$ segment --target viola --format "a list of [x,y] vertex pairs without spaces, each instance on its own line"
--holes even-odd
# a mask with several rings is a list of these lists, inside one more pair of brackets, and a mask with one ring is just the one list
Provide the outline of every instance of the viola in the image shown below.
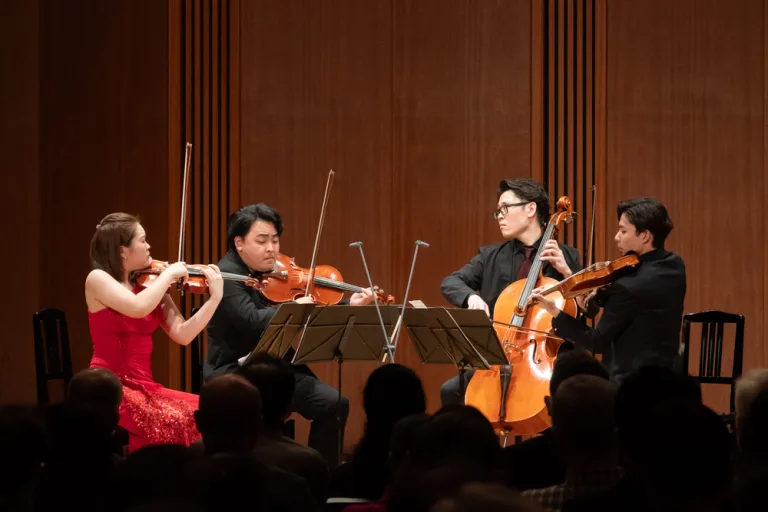
[[[259,289],[261,294],[269,301],[276,304],[295,300],[306,295],[310,276],[310,270],[297,265],[294,258],[279,253],[276,259],[275,267],[271,272],[263,274]],[[316,265],[314,269],[314,281],[311,287],[310,294],[317,304],[332,305],[340,302],[345,292],[359,293],[363,291],[361,287],[344,282],[340,272],[335,268],[329,265]],[[385,296],[382,290],[375,289],[374,293],[379,304],[394,304],[395,300],[393,296],[389,295]]]
[[638,256],[634,254],[629,254],[612,261],[598,262],[541,291],[540,295],[544,296],[558,291],[565,299],[576,297],[607,286],[633,268],[640,264]]
[[[206,277],[201,270],[207,265],[193,264],[187,266],[189,277],[185,284],[177,283],[177,288],[183,289],[183,291],[195,294],[204,294],[208,293],[208,286]],[[136,282],[144,287],[148,286],[158,278],[160,274],[171,265],[165,261],[153,260],[151,266],[145,269],[137,271],[135,275]],[[243,282],[249,287],[259,288],[260,284],[258,280],[251,277],[237,274],[222,272],[221,274],[223,279]]]
[[[544,397],[549,395],[549,385],[555,360],[563,340],[552,334],[552,316],[540,306],[530,303],[529,296],[534,289],[557,284],[555,280],[541,275],[542,264],[541,255],[547,240],[554,239],[562,224],[573,220],[573,215],[570,198],[563,196],[557,202],[557,211],[549,220],[527,278],[518,280],[505,288],[499,296],[494,309],[493,322],[494,328],[504,350],[508,364],[501,366],[492,366],[490,370],[477,370],[466,389],[465,403],[478,409],[486,416],[500,435],[531,435],[542,431],[552,423],[545,406]],[[578,307],[574,299],[569,299],[553,289],[553,299],[559,310],[576,317]]]

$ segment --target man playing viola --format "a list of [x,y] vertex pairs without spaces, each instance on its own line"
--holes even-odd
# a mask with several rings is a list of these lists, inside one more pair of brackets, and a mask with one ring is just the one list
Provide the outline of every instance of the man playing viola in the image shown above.
[[617,207],[618,227],[615,239],[621,255],[633,253],[638,255],[640,264],[615,280],[606,290],[598,293],[595,299],[604,309],[597,327],[590,328],[559,310],[549,298],[539,295],[535,289],[529,298],[553,315],[553,327],[558,335],[574,342],[576,346],[601,354],[613,381],[620,383],[626,375],[644,366],[655,365],[676,368],[679,362],[678,346],[686,291],[686,276],[684,262],[680,256],[665,250],[664,243],[673,226],[664,205],[652,197],[622,201]]
[[[483,309],[492,318],[496,300],[504,289],[513,282],[527,277],[549,219],[550,204],[547,192],[541,184],[531,179],[503,180],[499,185],[497,209],[492,214],[497,221],[502,235],[507,241],[503,243],[481,247],[478,254],[462,268],[448,276],[442,282],[441,288],[444,298],[455,306],[473,309]],[[543,275],[559,281],[581,270],[578,251],[572,247],[550,240],[545,243],[541,256]],[[441,405],[464,403],[460,390],[460,382],[457,376],[445,382],[441,388]],[[474,374],[474,369],[465,373],[466,384]]]
[[[235,371],[239,366],[238,360],[248,354],[255,347],[277,309],[266,301],[257,290],[236,281],[225,281],[222,301],[208,325],[208,356],[204,364],[204,377],[208,379],[220,374]],[[217,265],[222,271],[244,275],[250,275],[260,281],[263,273],[272,271],[280,251],[280,237],[283,231],[283,225],[278,212],[262,203],[243,207],[231,216],[228,227],[227,240],[228,251]],[[293,401],[294,410],[312,422],[309,438],[309,445],[317,450],[333,468],[338,464],[338,440],[336,428],[338,392],[318,379],[306,365],[293,365],[296,383]],[[373,294],[367,289],[352,295],[349,301],[350,305],[365,305],[372,302]],[[346,398],[342,397],[341,425],[342,433],[346,422],[349,404]],[[295,301],[299,303],[308,303],[314,300],[310,297],[302,297]],[[293,358],[294,352],[292,348],[286,355],[286,359]]]

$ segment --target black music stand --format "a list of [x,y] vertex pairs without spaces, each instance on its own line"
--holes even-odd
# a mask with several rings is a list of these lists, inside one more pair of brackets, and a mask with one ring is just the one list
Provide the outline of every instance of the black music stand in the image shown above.
[[484,310],[450,309],[437,307],[406,309],[402,324],[408,329],[412,341],[423,364],[451,364],[457,367],[459,374],[461,395],[465,392],[464,375],[468,368],[481,369],[490,369],[491,365],[507,365],[508,361],[491,322]]
[[253,358],[257,354],[265,352],[275,357],[283,358],[292,345],[293,340],[302,330],[311,311],[317,306],[313,304],[285,303],[279,306],[256,346],[242,362],[242,366],[247,365]]
[[344,361],[381,361],[389,341],[386,333],[382,331],[382,320],[385,331],[389,332],[398,315],[397,307],[389,305],[381,305],[377,307],[381,314],[381,320],[375,306],[334,306],[316,307],[311,312],[292,361],[293,365],[317,362],[337,362],[338,371],[337,429],[339,440],[338,459],[341,463],[343,434],[341,427],[342,367]]

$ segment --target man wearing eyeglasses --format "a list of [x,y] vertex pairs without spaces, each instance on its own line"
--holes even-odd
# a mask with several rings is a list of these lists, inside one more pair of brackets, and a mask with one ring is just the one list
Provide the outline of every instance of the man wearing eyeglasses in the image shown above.
[[[460,269],[446,277],[441,284],[442,293],[446,300],[458,307],[473,309],[482,309],[492,318],[495,304],[499,295],[509,284],[527,277],[549,219],[550,204],[547,192],[539,182],[530,179],[502,180],[499,186],[497,209],[492,213],[506,242],[482,247],[476,256]],[[575,248],[550,240],[545,243],[541,256],[543,275],[559,281],[582,269],[578,252]],[[441,405],[460,404],[465,401],[461,395],[459,377],[455,376],[444,383],[441,389]],[[465,373],[465,387],[474,373],[474,369]]]

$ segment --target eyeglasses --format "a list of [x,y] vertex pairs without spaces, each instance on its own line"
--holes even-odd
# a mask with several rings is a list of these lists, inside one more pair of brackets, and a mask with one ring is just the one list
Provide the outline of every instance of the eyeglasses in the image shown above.
[[507,204],[502,204],[498,209],[494,210],[492,214],[494,219],[498,219],[498,218],[507,214],[509,208],[519,206],[523,206],[528,204],[530,202],[517,202],[519,203]]

